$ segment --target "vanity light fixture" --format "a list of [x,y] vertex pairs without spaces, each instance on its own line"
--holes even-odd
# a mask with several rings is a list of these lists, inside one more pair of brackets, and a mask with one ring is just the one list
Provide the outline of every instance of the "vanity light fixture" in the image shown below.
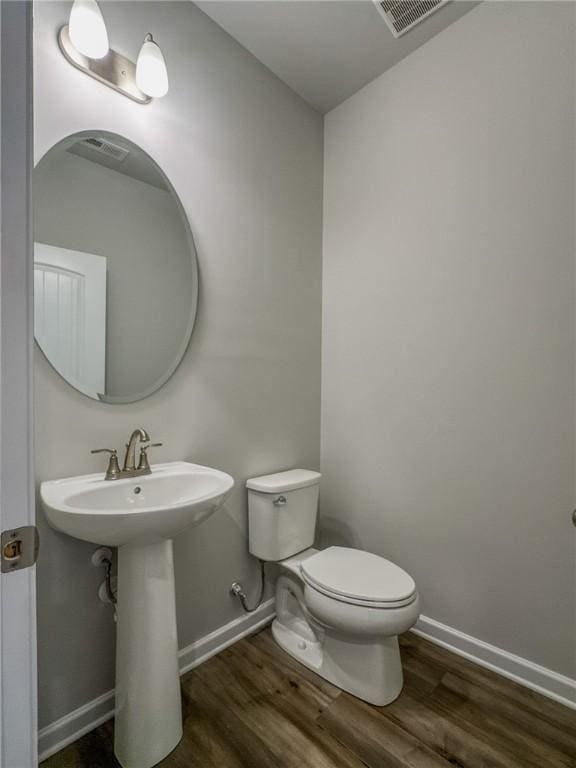
[[103,17],[96,0],[74,0],[70,15],[69,24],[61,28],[58,37],[60,49],[67,60],[75,67],[108,86],[141,104],[149,104],[153,98],[160,98],[168,92],[168,74],[162,51],[153,39],[151,34],[147,34],[139,54],[137,66],[129,59],[109,48],[108,35]]

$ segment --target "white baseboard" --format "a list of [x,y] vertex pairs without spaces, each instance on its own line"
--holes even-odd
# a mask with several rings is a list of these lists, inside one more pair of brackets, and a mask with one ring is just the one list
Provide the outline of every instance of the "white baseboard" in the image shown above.
[[[114,716],[114,691],[113,689],[40,730],[38,737],[39,762],[46,759],[108,720]],[[274,608],[275,601],[272,597],[252,613],[241,616],[179,651],[180,674],[184,674],[239,640],[255,632],[273,620],[275,613]]]
[[39,731],[38,736],[39,763],[46,759],[108,720],[114,716],[114,690],[111,690],[52,723]]
[[576,710],[576,680],[565,676],[450,627],[422,615],[412,631],[416,634],[463,657],[560,703]]
[[184,674],[243,638],[254,633],[272,621],[275,615],[275,598],[273,597],[265,602],[255,611],[240,617],[184,648],[179,653],[180,674]]

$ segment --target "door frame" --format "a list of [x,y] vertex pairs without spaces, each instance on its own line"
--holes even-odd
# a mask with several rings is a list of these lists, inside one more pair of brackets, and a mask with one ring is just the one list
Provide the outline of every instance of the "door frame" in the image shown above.
[[[0,530],[35,524],[32,387],[33,377],[33,275],[31,209],[31,174],[33,166],[32,51],[32,6],[30,0],[0,1],[0,61],[1,81],[0,104],[0,487]],[[36,566],[0,575],[0,765],[6,768],[34,768],[37,764],[36,578]]]

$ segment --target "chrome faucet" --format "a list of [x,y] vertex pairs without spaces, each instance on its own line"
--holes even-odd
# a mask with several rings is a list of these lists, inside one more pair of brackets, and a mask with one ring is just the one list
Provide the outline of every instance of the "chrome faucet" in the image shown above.
[[[147,431],[141,427],[133,431],[126,446],[126,453],[121,471],[118,462],[116,449],[95,449],[90,452],[94,454],[106,452],[110,454],[110,458],[107,470],[105,476],[105,480],[114,480],[151,474],[151,469],[148,458],[147,452],[149,448],[162,446],[162,443],[150,443],[150,437]],[[140,440],[140,447],[139,462],[136,467],[136,445]]]

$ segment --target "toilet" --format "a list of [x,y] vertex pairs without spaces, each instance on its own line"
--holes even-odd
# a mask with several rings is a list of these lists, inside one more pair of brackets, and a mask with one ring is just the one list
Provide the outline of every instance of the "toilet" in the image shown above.
[[333,684],[361,699],[378,706],[389,704],[400,694],[404,682],[397,637],[415,624],[419,614],[419,598],[414,580],[404,570],[382,557],[357,549],[335,546],[323,550],[313,549],[318,509],[320,473],[308,470],[294,469],[247,480],[249,520],[249,547],[251,554],[263,561],[277,563],[280,569],[276,587],[276,617],[272,625],[272,633],[279,646],[291,656]]

